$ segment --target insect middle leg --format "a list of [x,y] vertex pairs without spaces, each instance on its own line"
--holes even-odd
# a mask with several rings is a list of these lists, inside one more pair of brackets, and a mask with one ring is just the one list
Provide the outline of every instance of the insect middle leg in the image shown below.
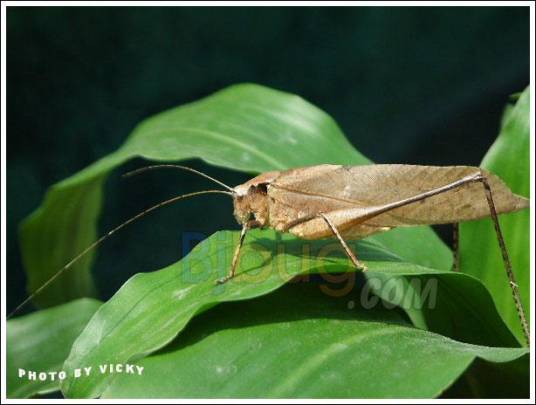
[[353,264],[356,268],[362,271],[366,271],[367,267],[357,259],[357,258],[345,241],[340,234],[336,227],[330,219],[324,214],[320,212],[319,216],[323,218],[333,233],[337,238],[342,246],[345,252]]

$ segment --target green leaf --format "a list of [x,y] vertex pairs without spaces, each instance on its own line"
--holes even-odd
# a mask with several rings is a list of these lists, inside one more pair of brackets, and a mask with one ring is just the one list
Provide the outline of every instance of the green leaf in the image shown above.
[[[307,243],[287,235],[279,235],[272,231],[253,230],[249,233],[243,248],[237,277],[222,286],[214,282],[227,273],[238,236],[238,232],[219,232],[202,242],[184,259],[160,271],[135,275],[98,311],[74,344],[71,353],[64,366],[66,370],[109,363],[124,363],[142,358],[172,341],[193,316],[223,302],[249,299],[272,292],[297,275],[308,273],[334,273],[348,271],[355,276],[354,267],[348,267],[348,261],[336,241],[317,241]],[[380,246],[365,240],[355,247],[369,268],[366,278],[387,279],[405,276],[422,277],[426,280],[436,280],[436,295],[423,312],[426,322],[470,339],[474,337],[491,345],[510,346],[516,342],[500,319],[485,288],[475,279],[467,275],[431,269],[404,262]],[[96,373],[86,378],[65,380],[62,389],[67,397],[97,397],[110,385],[111,375]],[[386,299],[395,300],[390,295],[391,287],[376,285],[375,290],[385,290]],[[435,307],[442,316],[434,322]],[[412,304],[402,300],[406,306]]]
[[[96,239],[96,224],[102,204],[102,186],[109,172],[131,158],[140,157],[157,161],[174,161],[198,157],[213,165],[251,173],[324,163],[360,165],[371,162],[352,147],[332,118],[300,97],[253,84],[243,84],[230,87],[199,101],[166,111],[142,122],[133,132],[121,148],[67,179],[52,186],[46,195],[42,205],[22,223],[20,230],[21,249],[28,280],[28,291],[32,292]],[[429,227],[413,228],[374,237],[388,245],[396,238],[395,252],[416,263],[443,269],[450,268],[450,252]],[[91,252],[35,299],[42,306],[52,305],[83,296],[93,296],[95,292],[90,270],[95,252]],[[413,249],[419,243],[426,243],[426,249]]]
[[[253,85],[239,85],[226,89],[200,101],[160,114],[141,123],[120,149],[75,175],[52,187],[42,206],[23,223],[20,234],[24,261],[28,271],[30,290],[34,289],[93,241],[102,198],[102,186],[110,171],[132,157],[169,161],[199,157],[212,164],[250,173],[321,163],[365,164],[370,162],[352,148],[331,118],[299,97]],[[66,370],[84,366],[135,361],[163,347],[175,338],[192,317],[224,301],[242,300],[268,294],[298,274],[323,272],[334,273],[345,272],[346,282],[361,282],[335,242],[320,241],[309,244],[286,235],[256,231],[249,235],[240,264],[247,273],[223,286],[216,286],[213,281],[227,272],[238,233],[220,232],[199,245],[187,258],[158,272],[138,275],[129,280],[113,298],[100,309],[77,340],[65,365]],[[450,272],[451,252],[428,227],[398,229],[375,236],[353,247],[370,268],[366,276],[368,290],[388,302],[402,307],[414,325],[468,343],[492,346],[512,346],[518,344],[498,316],[488,290],[474,277]],[[94,292],[89,271],[93,255],[88,256],[42,296],[44,306]],[[99,396],[113,380],[97,372],[86,378],[65,380],[62,388],[69,397]],[[341,256],[327,258],[322,256],[322,248],[334,242]],[[513,110],[508,110],[504,128],[515,114]],[[423,289],[436,294],[423,296]]]
[[[40,207],[24,221],[20,229],[21,250],[28,279],[28,291],[32,292],[96,239],[96,222],[101,208],[103,183],[110,171],[131,158],[138,157],[159,161],[174,161],[183,159],[200,158],[211,164],[252,173],[321,163],[362,164],[368,162],[346,139],[332,118],[300,97],[252,84],[231,86],[202,100],[169,110],[144,121],[136,128],[121,148],[67,179],[51,187]],[[55,305],[82,296],[91,296],[95,294],[90,268],[94,252],[73,266],[71,270],[36,298],[36,302],[43,306]]]
[[[189,398],[193,397],[272,398],[427,398],[436,396],[455,381],[476,357],[484,359],[488,362],[506,362],[525,355],[529,350],[520,348],[492,348],[461,343],[436,334],[410,327],[397,313],[378,306],[368,311],[359,306],[359,290],[343,298],[333,298],[323,293],[314,283],[302,284],[288,284],[270,295],[255,300],[224,304],[196,318],[176,340],[160,352],[135,363],[144,369],[142,375],[118,374],[102,396],[108,398]],[[347,307],[348,299],[358,303],[356,307]]]
[[444,270],[451,270],[453,261],[452,251],[448,248],[431,228],[426,226],[410,227],[395,228],[387,232],[373,235],[367,239],[372,240],[381,244],[393,253],[406,261],[428,267]]
[[[101,304],[100,302],[92,299],[82,299],[66,304],[7,321],[7,398],[26,398],[60,389],[57,375],[51,381],[51,376],[45,381],[39,381],[39,373],[58,372],[62,370],[62,366],[75,339]],[[29,378],[29,371],[37,372],[37,377],[31,380]],[[25,370],[26,374],[19,378],[19,370]]]
[[[461,270],[479,278],[490,291],[501,316],[520,342],[526,343],[515,306],[492,221],[484,220],[461,224],[460,231],[460,248]],[[516,193],[529,198],[530,180],[529,154],[530,112],[530,92],[528,87],[522,94],[513,108],[506,109],[501,131],[499,136],[482,161],[481,167],[485,168],[498,175]],[[520,212],[500,216],[500,224],[516,278],[524,308],[529,319],[530,264],[529,259],[529,225],[530,214],[528,209]]]

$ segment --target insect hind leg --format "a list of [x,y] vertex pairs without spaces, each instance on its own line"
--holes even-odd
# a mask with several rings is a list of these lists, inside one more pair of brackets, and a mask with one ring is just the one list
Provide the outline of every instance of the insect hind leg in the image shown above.
[[[480,182],[483,186],[490,213],[491,218],[493,222],[503,261],[509,282],[517,312],[520,320],[524,335],[527,342],[527,346],[530,346],[530,334],[527,320],[519,292],[519,289],[514,275],[501,228],[499,223],[498,216],[491,189],[488,181],[481,171],[479,172],[439,189],[428,193],[432,195],[444,192],[454,188],[460,187],[468,183],[476,182]],[[413,202],[410,198],[407,202]],[[456,253],[455,259],[458,257]]]
[[485,176],[480,172],[479,176],[475,176],[474,180],[482,183],[485,193],[494,227],[501,252],[505,269],[507,274],[517,312],[520,319],[524,335],[527,342],[527,346],[530,346],[530,334],[528,324],[522,302],[520,297],[519,290],[511,264],[511,263],[500,226],[496,209],[492,194],[491,188]]
[[458,222],[454,223],[453,222],[452,234],[453,264],[453,271],[455,272],[459,272],[460,270],[460,265],[459,242],[459,223]]

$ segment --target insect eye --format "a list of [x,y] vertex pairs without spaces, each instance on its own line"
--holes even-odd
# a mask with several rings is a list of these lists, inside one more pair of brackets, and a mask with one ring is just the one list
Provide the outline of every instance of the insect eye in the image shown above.
[[266,183],[262,183],[257,186],[257,189],[261,194],[266,195],[267,193],[267,185]]

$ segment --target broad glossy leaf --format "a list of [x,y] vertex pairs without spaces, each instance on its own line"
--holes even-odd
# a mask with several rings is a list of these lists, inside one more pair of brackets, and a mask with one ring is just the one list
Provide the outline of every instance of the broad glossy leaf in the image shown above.
[[[381,305],[367,311],[359,305],[360,294],[357,290],[342,298],[336,298],[326,295],[314,283],[302,284],[288,284],[277,291],[259,299],[224,304],[196,318],[176,340],[160,352],[138,361],[137,365],[144,368],[142,375],[122,374],[116,376],[102,396],[108,398],[189,398],[193,397],[270,398],[420,398],[435,397],[455,381],[476,357],[492,362],[510,361],[526,354],[528,350],[520,348],[497,348],[471,345],[455,341],[433,333],[413,328],[395,311],[387,310]],[[348,306],[348,299],[358,303],[355,307]],[[524,382],[528,386],[528,375]]]
[[[59,382],[56,374],[54,382],[49,375],[48,381],[39,381],[39,372],[58,372],[62,370],[62,366],[69,353],[72,344],[95,312],[101,304],[99,301],[85,298],[7,321],[6,345],[7,351],[7,398],[24,398],[31,397],[37,394],[59,390]],[[29,371],[37,372],[37,376],[30,381],[29,377]],[[27,374],[19,378],[19,369],[25,370]]]
[[[32,292],[92,242],[96,237],[96,222],[101,208],[103,183],[109,172],[131,158],[140,157],[157,161],[174,161],[199,157],[210,164],[251,173],[324,163],[359,165],[371,162],[353,148],[332,118],[300,97],[252,84],[243,84],[227,88],[199,101],[166,111],[142,122],[133,132],[121,148],[67,179],[50,187],[41,206],[22,223],[20,230],[21,249],[28,278],[28,290]],[[401,230],[398,234],[403,236],[404,245],[393,247],[394,251],[418,263],[444,269],[450,268],[450,252],[428,227],[413,229]],[[36,298],[37,303],[44,306],[64,302],[76,297],[94,295],[94,288],[90,268],[94,253],[89,254]],[[427,242],[428,249],[408,249],[414,239]],[[377,240],[392,241],[393,235],[379,235]]]
[[[298,274],[349,271],[346,275],[356,276],[336,241],[317,241],[306,244],[287,235],[282,236],[277,244],[275,231],[251,231],[243,248],[238,276],[224,285],[218,285],[214,282],[227,272],[238,236],[237,232],[218,232],[200,244],[183,260],[162,270],[134,276],[96,313],[75,343],[65,366],[68,371],[83,365],[96,367],[103,363],[123,363],[144,357],[172,341],[193,316],[221,302],[243,300],[263,295],[275,290]],[[441,309],[441,327],[452,331],[455,336],[462,335],[466,340],[479,339],[478,343],[503,346],[514,345],[516,341],[502,323],[485,288],[475,279],[467,275],[431,269],[399,261],[397,256],[370,242],[362,242],[355,247],[369,268],[367,278],[414,276],[437,280],[441,284],[432,306]],[[68,397],[98,397],[110,383],[110,375],[95,373],[85,379],[65,379],[62,389]],[[423,312],[426,321],[433,326],[434,312],[432,308]],[[327,290],[331,295],[337,294],[336,287]],[[395,299],[389,296],[390,287],[385,291],[386,299]],[[376,285],[376,291],[383,287]]]
[[[492,221],[487,219],[462,224],[460,228],[460,254],[462,271],[477,277],[484,283],[491,293],[501,316],[520,341],[526,344],[506,274]],[[530,93],[528,87],[522,94],[513,108],[507,109],[499,136],[484,158],[481,166],[500,176],[515,194],[529,197],[530,179],[529,155]],[[527,316],[529,312],[530,265],[529,260],[529,209],[519,212],[500,216],[500,223]]]
[[453,258],[451,251],[431,228],[426,226],[418,227],[396,228],[389,231],[371,236],[368,240],[372,240],[381,244],[390,251],[406,261],[424,266],[442,270],[449,270],[452,268]]

